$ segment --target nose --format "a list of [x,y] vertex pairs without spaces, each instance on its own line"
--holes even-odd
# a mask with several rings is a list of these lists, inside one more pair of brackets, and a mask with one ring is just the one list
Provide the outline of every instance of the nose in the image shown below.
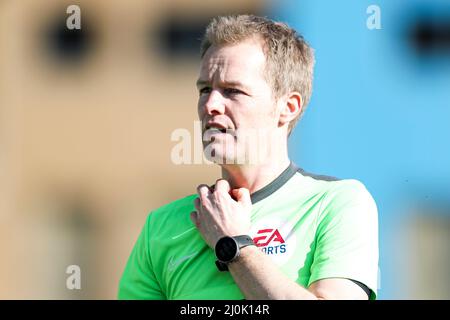
[[224,114],[225,110],[225,106],[223,97],[219,91],[217,90],[212,90],[209,95],[205,96],[203,106],[201,106],[204,112],[205,112],[209,115],[215,115]]

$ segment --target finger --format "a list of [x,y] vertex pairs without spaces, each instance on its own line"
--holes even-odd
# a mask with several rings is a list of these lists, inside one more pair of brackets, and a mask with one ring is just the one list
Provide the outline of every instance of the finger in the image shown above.
[[232,189],[230,192],[231,196],[233,200],[237,201],[239,189]]
[[233,189],[233,194],[235,197],[237,202],[241,203],[245,205],[251,205],[251,199],[249,191],[247,188],[240,188],[238,189]]
[[211,188],[207,185],[205,184],[200,184],[197,188],[197,192],[200,198],[200,200],[203,200],[207,198],[209,194],[213,193],[212,192]]
[[231,188],[228,181],[224,179],[218,179],[216,182],[215,187],[215,191],[222,193],[229,193]]

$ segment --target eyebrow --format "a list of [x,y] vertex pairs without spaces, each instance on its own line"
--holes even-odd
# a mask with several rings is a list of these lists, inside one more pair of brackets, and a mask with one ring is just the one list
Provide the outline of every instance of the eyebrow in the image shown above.
[[[222,86],[229,86],[238,87],[243,89],[247,89],[247,85],[246,87],[242,82],[238,81],[224,81],[219,83]],[[201,79],[198,79],[196,83],[197,88],[210,84],[210,81]]]

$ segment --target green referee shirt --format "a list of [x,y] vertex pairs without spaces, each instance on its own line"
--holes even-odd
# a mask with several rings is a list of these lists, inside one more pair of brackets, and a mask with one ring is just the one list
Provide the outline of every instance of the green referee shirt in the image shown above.
[[[352,280],[365,289],[369,289],[370,298],[374,299],[376,295],[378,267],[378,235],[377,210],[375,202],[362,183],[356,180],[338,180],[333,178],[308,174],[291,163],[285,171],[267,186],[251,195],[253,205],[251,216],[252,227],[250,235],[260,250],[269,255],[279,267],[290,279],[307,288],[312,283],[323,278],[344,278]],[[150,213],[130,256],[119,285],[118,299],[243,299],[244,297],[229,272],[221,272],[216,268],[214,251],[206,244],[190,219],[190,214],[194,209],[195,194],[175,201],[159,208]]]

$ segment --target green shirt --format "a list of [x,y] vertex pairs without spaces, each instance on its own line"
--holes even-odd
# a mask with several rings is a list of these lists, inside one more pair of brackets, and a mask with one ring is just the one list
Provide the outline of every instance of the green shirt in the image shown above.
[[[323,278],[346,278],[363,284],[371,290],[370,298],[374,299],[376,295],[378,267],[378,235],[377,210],[375,202],[362,183],[356,180],[338,180],[324,176],[315,176],[308,174],[291,163],[285,171],[267,186],[251,195],[253,205],[251,215],[252,227],[250,235],[259,248],[268,255],[290,279],[307,288],[312,283]],[[195,210],[194,205],[195,194],[175,201],[159,208],[150,213],[130,256],[120,282],[118,295],[119,299],[241,299],[244,298],[229,272],[221,272],[216,268],[214,251],[206,244],[190,219],[190,213]]]

